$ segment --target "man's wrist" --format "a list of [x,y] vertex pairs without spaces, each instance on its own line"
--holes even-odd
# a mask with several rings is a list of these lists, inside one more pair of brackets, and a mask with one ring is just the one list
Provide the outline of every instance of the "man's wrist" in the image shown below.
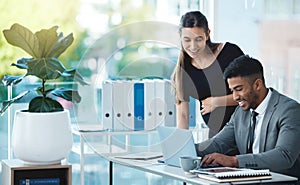
[[237,167],[239,167],[239,163],[237,157],[235,156],[233,156],[233,167],[239,168]]

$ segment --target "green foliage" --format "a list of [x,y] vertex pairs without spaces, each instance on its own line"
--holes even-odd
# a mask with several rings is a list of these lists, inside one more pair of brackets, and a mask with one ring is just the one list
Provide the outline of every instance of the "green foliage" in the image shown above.
[[[28,111],[33,112],[50,112],[63,110],[63,108],[58,102],[49,96],[52,95],[60,97],[70,101],[80,102],[80,97],[76,90],[70,89],[65,89],[61,88],[55,89],[46,89],[46,81],[56,79],[62,77],[75,79],[76,80],[83,85],[87,85],[86,84],[80,74],[76,73],[76,69],[67,70],[58,58],[72,43],[74,39],[72,34],[65,36],[61,33],[56,32],[59,27],[55,26],[48,29],[43,29],[35,33],[33,33],[25,27],[19,24],[13,24],[10,29],[4,30],[3,33],[8,43],[22,49],[29,54],[33,58],[22,58],[17,61],[17,63],[11,65],[18,68],[27,70],[27,73],[23,76],[11,76],[7,75],[2,79],[3,85],[16,85],[27,76],[32,75],[40,78],[43,85],[35,90],[42,95],[34,98],[30,101]],[[30,91],[26,91],[10,100],[3,101],[2,108],[0,111],[1,115],[11,104],[25,96]]]
[[30,30],[19,24],[13,24],[9,30],[4,30],[3,33],[7,41],[12,45],[19,47],[25,51],[34,58],[41,59],[41,58],[58,57],[71,45],[74,39],[72,33],[65,37],[61,33],[57,34],[57,28],[59,27],[55,26],[49,29],[43,29],[33,34]]
[[[14,0],[1,0],[0,13],[1,20],[0,23],[0,31],[8,27],[15,23],[20,23],[34,31],[43,28],[49,28],[54,25],[60,25],[62,32],[68,33],[72,32],[75,38],[76,38],[73,43],[68,49],[68,50],[59,57],[66,67],[76,66],[76,62],[80,61],[82,55],[78,51],[78,47],[82,47],[81,38],[84,31],[75,19],[78,14],[80,6],[80,0],[30,0],[26,1]],[[25,51],[16,49],[12,46],[8,45],[2,33],[0,35],[0,79],[2,79],[5,74],[16,75],[23,75],[25,71],[18,68],[11,68],[10,64],[22,57],[29,57]],[[85,47],[80,50],[85,52]]]

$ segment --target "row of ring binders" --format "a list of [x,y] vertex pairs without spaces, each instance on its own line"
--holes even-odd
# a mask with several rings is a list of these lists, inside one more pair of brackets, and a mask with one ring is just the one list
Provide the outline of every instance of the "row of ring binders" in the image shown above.
[[151,130],[160,125],[169,126],[176,126],[175,96],[171,91],[171,82],[167,79],[145,79],[141,80],[106,80],[102,82],[102,121],[104,129],[123,130]]

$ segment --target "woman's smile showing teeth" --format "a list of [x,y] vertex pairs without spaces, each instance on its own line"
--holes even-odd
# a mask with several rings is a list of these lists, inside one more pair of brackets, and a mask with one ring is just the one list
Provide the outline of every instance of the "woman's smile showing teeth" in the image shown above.
[[199,52],[199,50],[189,50],[190,54],[193,55],[197,55]]

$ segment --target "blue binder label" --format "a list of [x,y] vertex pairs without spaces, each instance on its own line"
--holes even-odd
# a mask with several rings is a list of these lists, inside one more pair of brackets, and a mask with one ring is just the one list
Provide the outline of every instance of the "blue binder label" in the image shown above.
[[189,105],[190,105],[189,107],[190,111],[189,126],[189,127],[194,128],[196,125],[196,99],[195,99],[191,97],[190,96],[190,101]]
[[142,83],[135,83],[134,86],[134,130],[144,130],[144,84]]

